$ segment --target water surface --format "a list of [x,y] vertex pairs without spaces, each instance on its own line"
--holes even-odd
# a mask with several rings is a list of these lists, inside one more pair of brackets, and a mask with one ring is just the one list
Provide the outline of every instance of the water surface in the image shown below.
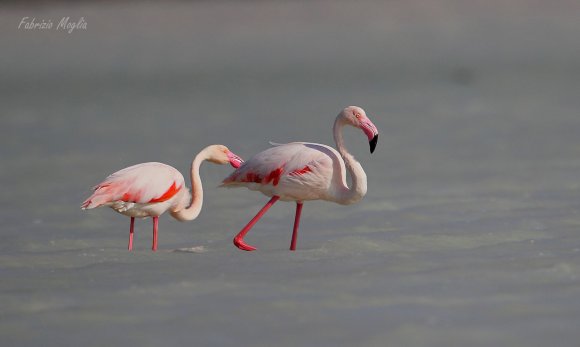
[[[577,346],[580,314],[580,98],[579,6],[569,3],[490,2],[478,5],[450,2],[425,3],[355,4],[318,1],[311,3],[234,3],[112,4],[3,5],[0,13],[1,67],[0,156],[2,240],[0,258],[0,341],[7,346],[120,345],[131,346],[188,345],[241,346]],[[278,202],[245,238],[260,250],[250,253],[237,250],[230,240],[268,199],[255,192],[215,188],[232,169],[206,164],[201,169],[205,190],[204,210],[197,220],[184,224],[163,216],[160,221],[160,252],[150,252],[151,221],[137,221],[134,253],[125,251],[130,220],[107,209],[80,211],[79,206],[94,185],[111,172],[139,162],[162,161],[186,173],[195,153],[210,143],[223,143],[245,158],[269,146],[267,142],[310,141],[332,144],[332,121],[342,107],[352,104],[362,105],[382,133],[374,155],[359,130],[345,129],[346,144],[367,171],[369,191],[361,203],[349,207],[315,201],[305,204],[297,252],[289,252],[294,205]],[[58,18],[65,16],[85,17],[88,30],[71,33],[17,30],[21,17]]]

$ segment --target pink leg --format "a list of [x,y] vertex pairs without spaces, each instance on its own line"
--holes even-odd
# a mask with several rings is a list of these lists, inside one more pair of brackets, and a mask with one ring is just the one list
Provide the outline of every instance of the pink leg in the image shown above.
[[296,249],[296,245],[299,226],[301,213],[303,205],[303,203],[301,202],[297,202],[296,209],[295,219],[294,224],[292,237],[290,249],[291,251],[295,251]]
[[279,198],[279,196],[273,196],[269,201],[247,225],[236,235],[233,242],[239,249],[247,251],[252,251],[257,249],[252,246],[246,244],[243,239],[246,234],[267,211]]
[[157,250],[158,242],[158,218],[160,217],[156,216],[151,218],[153,218],[153,239],[152,250],[155,251]]
[[134,228],[135,217],[131,217],[130,228],[130,233],[129,237],[128,250],[131,251],[132,251],[133,246],[133,242]]

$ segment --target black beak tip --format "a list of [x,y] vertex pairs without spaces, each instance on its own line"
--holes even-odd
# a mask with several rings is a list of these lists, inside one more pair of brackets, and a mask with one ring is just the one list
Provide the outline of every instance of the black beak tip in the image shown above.
[[376,146],[378,139],[378,134],[376,134],[369,142],[370,148],[370,152],[373,153],[376,147]]

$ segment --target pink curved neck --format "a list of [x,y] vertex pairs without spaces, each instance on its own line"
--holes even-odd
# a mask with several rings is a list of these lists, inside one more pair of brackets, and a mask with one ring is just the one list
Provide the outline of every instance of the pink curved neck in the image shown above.
[[201,211],[203,203],[203,189],[199,171],[201,165],[208,157],[207,152],[203,150],[193,159],[191,166],[190,175],[192,187],[191,196],[192,194],[191,204],[187,207],[178,211],[172,212],[171,215],[175,218],[181,221],[191,221],[198,217],[198,216]]
[[[342,204],[351,204],[360,201],[367,191],[367,179],[366,174],[360,164],[347,150],[344,144],[342,133],[342,129],[346,122],[340,115],[336,118],[333,129],[334,138],[337,148],[337,149],[344,161],[346,169],[349,173],[351,177],[351,185],[340,190],[336,198],[336,202]],[[343,172],[343,177],[346,176],[346,172]]]

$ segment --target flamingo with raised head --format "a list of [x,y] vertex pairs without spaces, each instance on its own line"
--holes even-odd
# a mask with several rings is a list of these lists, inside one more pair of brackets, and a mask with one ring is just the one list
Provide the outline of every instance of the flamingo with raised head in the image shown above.
[[102,206],[107,206],[118,212],[131,218],[128,250],[132,251],[135,218],[151,217],[153,221],[153,237],[152,250],[157,251],[158,217],[167,211],[175,218],[181,221],[189,221],[197,218],[201,210],[203,202],[203,190],[199,172],[200,166],[205,160],[218,164],[225,164],[229,163],[235,168],[239,168],[243,160],[223,145],[212,145],[203,149],[194,159],[191,165],[191,178],[192,190],[191,194],[185,184],[184,178],[180,172],[171,166],[162,163],[152,162],[138,164],[113,173],[95,187],[92,195],[81,204],[82,209],[90,209]]
[[[244,236],[277,200],[296,202],[296,210],[290,250],[295,250],[301,213],[304,200],[325,200],[345,205],[359,202],[367,191],[367,177],[362,167],[346,149],[343,142],[342,131],[343,126],[348,125],[361,129],[369,140],[371,154],[375,150],[378,138],[378,130],[361,107],[349,106],[342,110],[336,118],[333,129],[334,137],[337,149],[322,144],[303,142],[296,142],[285,144],[271,144],[275,146],[257,154],[243,164],[223,181],[221,186],[230,187],[244,186],[251,190],[256,190],[271,198],[252,220],[234,237],[234,244],[241,250],[252,251],[256,248],[244,242]],[[347,170],[352,180],[350,187],[346,183]]]

